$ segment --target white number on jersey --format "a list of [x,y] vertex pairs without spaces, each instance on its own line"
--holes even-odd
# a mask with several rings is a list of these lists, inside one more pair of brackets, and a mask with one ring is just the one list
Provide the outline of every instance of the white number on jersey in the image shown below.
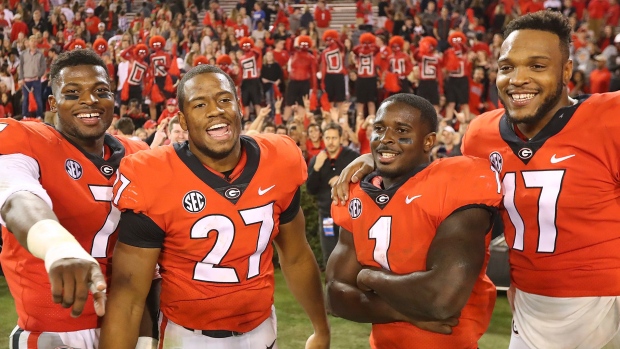
[[121,212],[112,204],[113,186],[108,186],[88,185],[95,201],[102,202],[109,202],[110,206],[110,210],[102,227],[95,235],[93,241],[90,253],[94,258],[102,258],[107,257],[107,253],[110,235],[116,230],[119,223]]
[[391,270],[389,264],[387,253],[391,243],[391,225],[392,217],[382,216],[372,226],[369,231],[369,239],[375,239],[375,247],[373,253],[373,259],[386,270]]
[[[218,283],[233,283],[240,282],[237,272],[234,268],[222,266],[220,264],[232,246],[235,236],[235,228],[233,222],[228,217],[221,215],[209,215],[198,220],[192,228],[190,234],[191,238],[207,238],[211,232],[215,232],[217,235],[216,241],[213,247],[201,262],[195,264],[193,279],[202,281]],[[248,274],[247,277],[249,279],[258,275],[260,271],[260,261],[263,253],[269,244],[275,223],[273,217],[273,202],[264,206],[245,210],[238,211],[242,218],[246,226],[255,224],[259,224],[259,231],[256,251],[249,258]]]
[[436,69],[438,62],[439,62],[437,57],[423,56],[422,61],[421,78],[427,80],[433,80],[437,79],[437,67]]
[[[539,232],[537,252],[544,253],[551,253],[555,251],[557,234],[556,217],[558,200],[562,186],[563,177],[565,172],[564,170],[548,170],[546,171],[525,171],[521,172],[525,184],[525,188],[540,188],[540,194],[538,202],[538,222]],[[504,205],[508,213],[510,220],[515,228],[515,239],[512,248],[523,252],[524,244],[525,224],[515,204],[516,182],[516,172],[509,172],[504,175],[503,183],[505,192],[504,201]]]
[[4,123],[0,123],[0,132],[4,130],[8,125],[9,124]]

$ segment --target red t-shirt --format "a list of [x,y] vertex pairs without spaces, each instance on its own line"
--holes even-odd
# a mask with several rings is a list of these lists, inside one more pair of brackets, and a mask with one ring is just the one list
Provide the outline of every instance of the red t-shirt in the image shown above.
[[593,70],[590,74],[590,93],[600,93],[609,92],[610,83],[611,77],[611,72],[607,68],[601,69],[603,70],[597,69]]

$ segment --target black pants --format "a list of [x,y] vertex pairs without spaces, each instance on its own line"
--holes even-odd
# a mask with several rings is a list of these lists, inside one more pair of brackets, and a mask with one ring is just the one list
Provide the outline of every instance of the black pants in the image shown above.
[[326,266],[328,260],[338,241],[339,237],[339,226],[332,223],[331,228],[328,224],[324,225],[324,220],[332,218],[329,216],[323,216],[320,212],[319,215],[318,233],[320,238],[322,255],[323,255],[323,265]]

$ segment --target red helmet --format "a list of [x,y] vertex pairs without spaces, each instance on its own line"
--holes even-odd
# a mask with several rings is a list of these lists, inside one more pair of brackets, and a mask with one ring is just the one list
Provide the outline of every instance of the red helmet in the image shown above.
[[95,40],[93,44],[93,50],[100,55],[101,55],[106,52],[108,48],[108,44],[106,40],[102,38],[99,38]]
[[81,39],[76,39],[70,44],[69,49],[69,50],[80,49],[86,49],[87,47],[85,42]]
[[251,50],[254,46],[254,42],[252,38],[246,37],[239,39],[239,44],[242,49],[242,50],[247,51]]
[[323,34],[323,38],[322,36],[323,41],[328,42],[332,41],[336,41],[339,39],[339,35],[337,31],[332,29],[328,30],[326,30]]
[[295,47],[299,47],[302,50],[309,50],[312,46],[312,40],[309,36],[305,35],[302,35],[297,38],[296,37]]
[[137,57],[142,58],[146,57],[147,56],[149,52],[148,47],[144,44],[138,44],[134,49],[134,53]]
[[404,46],[404,40],[402,36],[393,36],[389,41],[389,45],[392,50],[397,51],[402,50]]
[[216,64],[219,66],[228,66],[232,65],[232,60],[230,56],[226,54],[221,54],[223,55],[218,56],[216,60]]
[[151,49],[155,50],[162,49],[165,45],[166,41],[163,36],[158,35],[154,35],[156,36],[151,37],[149,41],[149,45]]
[[207,57],[201,55],[199,56],[195,56],[193,60],[193,65],[194,67],[202,64],[208,64],[208,60]]

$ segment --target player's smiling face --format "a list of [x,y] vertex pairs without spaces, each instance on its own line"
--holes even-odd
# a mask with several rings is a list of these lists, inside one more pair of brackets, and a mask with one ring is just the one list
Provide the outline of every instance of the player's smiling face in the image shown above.
[[101,138],[112,122],[113,118],[114,95],[111,90],[106,70],[102,67],[93,65],[79,65],[81,66],[65,67],[60,71],[53,87],[53,93],[49,98],[49,102],[52,109],[56,109],[58,116],[57,129],[66,136],[81,145]]
[[189,132],[189,141],[192,152],[198,151],[213,159],[224,159],[240,146],[239,138],[241,133],[241,116],[238,103],[234,94],[235,86],[231,86],[229,80],[225,75],[218,73],[203,73],[196,76],[186,82],[184,88],[185,96],[184,101],[179,101],[184,103],[183,113],[179,113],[181,126]]
[[541,120],[551,118],[559,108],[564,106],[563,100],[567,100],[566,85],[570,79],[572,71],[572,61],[563,59],[560,47],[560,41],[558,36],[549,32],[538,30],[519,30],[511,33],[506,39],[502,45],[498,62],[498,73],[496,82],[500,98],[505,107],[506,113],[513,123],[536,124]]
[[419,165],[429,162],[429,153],[434,143],[436,137],[434,132],[428,133],[428,126],[422,122],[420,111],[403,103],[393,102],[383,103],[377,112],[371,137],[371,148],[376,167],[382,177],[383,176],[387,186],[396,181],[402,176],[410,172]]

